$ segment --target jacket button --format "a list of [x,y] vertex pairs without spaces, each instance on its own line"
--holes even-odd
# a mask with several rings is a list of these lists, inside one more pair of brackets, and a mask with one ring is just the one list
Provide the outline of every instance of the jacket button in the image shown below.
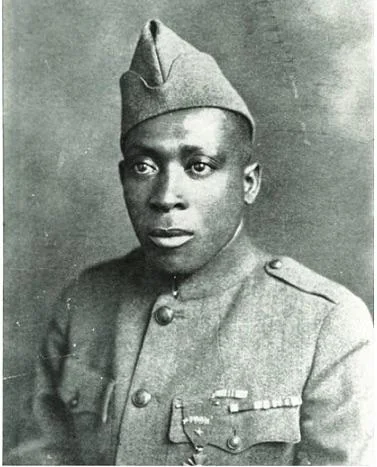
[[147,390],[143,389],[139,389],[133,394],[132,398],[133,404],[137,407],[141,408],[147,406],[149,403],[151,399],[151,395]]
[[234,451],[240,449],[242,444],[242,441],[240,437],[236,435],[234,435],[227,440],[227,444],[228,448]]
[[280,269],[282,267],[282,263],[279,259],[275,259],[269,262],[269,264],[270,268],[275,269]]
[[78,397],[76,397],[72,399],[69,403],[70,407],[73,408],[77,407],[78,403]]
[[174,317],[174,311],[170,308],[166,306],[161,306],[163,307],[158,308],[155,313],[155,318],[158,324],[164,326],[172,322],[172,321]]

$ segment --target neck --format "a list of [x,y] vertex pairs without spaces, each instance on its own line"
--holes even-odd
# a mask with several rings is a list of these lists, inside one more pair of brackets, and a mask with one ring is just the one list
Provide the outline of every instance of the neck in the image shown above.
[[152,288],[160,293],[171,293],[175,298],[184,299],[204,296],[218,293],[223,289],[241,281],[244,276],[250,274],[260,260],[260,251],[252,245],[243,222],[241,222],[232,237],[219,251],[214,257],[194,273],[186,275],[172,274],[167,274],[157,270],[150,264],[146,261],[146,268],[144,271],[144,279],[149,283],[148,287]]

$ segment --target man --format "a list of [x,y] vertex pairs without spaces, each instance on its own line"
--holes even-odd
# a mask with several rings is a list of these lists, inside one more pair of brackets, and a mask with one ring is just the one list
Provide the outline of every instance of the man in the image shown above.
[[21,447],[18,454],[29,462],[38,452],[38,463],[54,464],[217,465],[363,464],[368,462],[368,444],[371,436],[369,356],[371,327],[370,316],[363,303],[343,287],[320,276],[289,258],[276,258],[256,249],[250,242],[243,223],[247,207],[255,201],[261,184],[261,169],[253,157],[254,122],[244,102],[222,74],[215,61],[182,40],[159,21],[150,21],[143,30],[129,70],[121,79],[123,109],[121,146],[124,157],[119,166],[128,211],[141,247],[125,257],[87,270],[65,290],[43,346],[43,360],[38,370],[34,409],[41,428],[40,443]]

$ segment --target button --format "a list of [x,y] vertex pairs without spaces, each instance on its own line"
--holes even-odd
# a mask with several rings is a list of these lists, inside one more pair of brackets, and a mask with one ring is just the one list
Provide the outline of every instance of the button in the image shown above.
[[132,398],[133,404],[137,407],[141,408],[147,406],[149,403],[151,399],[151,395],[147,390],[143,389],[139,389],[133,394]]
[[158,324],[164,326],[172,322],[172,321],[174,317],[174,311],[170,308],[166,306],[161,306],[163,307],[158,308],[155,313],[155,318]]
[[236,435],[234,435],[227,440],[227,444],[228,448],[235,451],[240,449],[242,444],[242,441],[240,437]]
[[76,397],[72,399],[69,403],[70,407],[73,408],[77,407],[78,403],[78,398],[76,395]]
[[270,262],[269,264],[270,268],[275,269],[280,269],[282,267],[282,263],[279,259],[275,259],[271,261]]

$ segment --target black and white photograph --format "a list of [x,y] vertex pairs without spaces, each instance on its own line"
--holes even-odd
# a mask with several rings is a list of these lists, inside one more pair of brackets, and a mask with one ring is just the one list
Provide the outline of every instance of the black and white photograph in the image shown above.
[[373,271],[373,0],[3,0],[3,448],[2,465],[374,465]]

